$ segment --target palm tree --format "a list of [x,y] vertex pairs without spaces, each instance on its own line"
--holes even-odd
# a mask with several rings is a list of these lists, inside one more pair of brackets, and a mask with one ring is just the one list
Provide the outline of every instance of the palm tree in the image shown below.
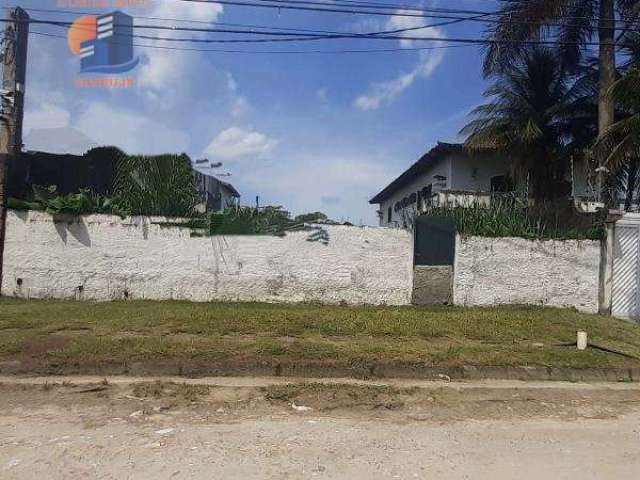
[[467,135],[466,146],[472,150],[494,149],[509,156],[514,165],[514,177],[521,184],[528,176],[532,195],[538,200],[555,199],[567,194],[569,189],[566,181],[571,153],[579,152],[588,145],[595,130],[597,108],[592,99],[595,86],[589,69],[577,79],[568,73],[557,54],[548,49],[534,48],[523,58],[514,62],[500,73],[491,76],[496,80],[483,94],[490,99],[486,104],[478,106],[472,113],[473,120],[461,130],[461,134]]
[[[485,74],[497,73],[522,55],[528,46],[527,41],[537,40],[549,35],[557,37],[564,65],[569,68],[577,66],[588,51],[587,43],[596,36],[598,40],[599,70],[598,114],[598,134],[602,135],[614,122],[614,103],[608,94],[616,78],[615,37],[616,9],[621,20],[628,26],[635,24],[638,18],[640,1],[636,0],[507,0],[500,11],[500,22],[489,30],[489,38],[493,43],[489,46],[485,60],[484,68]],[[600,174],[598,184],[602,185],[604,180]]]
[[634,192],[637,188],[640,157],[640,67],[636,64],[632,64],[632,68],[620,79],[616,81],[610,90],[609,94],[623,114],[619,120],[607,129],[599,139],[594,148],[595,155],[612,171],[621,172],[626,193],[625,205],[627,209],[632,205]]

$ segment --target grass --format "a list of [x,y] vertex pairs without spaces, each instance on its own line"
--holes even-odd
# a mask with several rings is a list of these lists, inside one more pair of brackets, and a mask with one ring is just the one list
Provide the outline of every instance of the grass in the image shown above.
[[586,368],[640,366],[640,360],[592,349],[582,352],[560,344],[575,341],[576,330],[585,329],[593,343],[640,358],[640,326],[603,316],[582,314],[574,311],[531,307],[464,308],[452,307],[362,307],[239,303],[207,303],[136,301],[97,303],[26,300],[1,298],[0,303],[0,362],[17,361],[37,371],[77,366],[105,367],[138,363],[145,365],[178,365],[195,368],[275,366],[279,365],[350,366],[381,364],[397,365],[402,364],[451,367],[467,365],[486,366],[544,366]]

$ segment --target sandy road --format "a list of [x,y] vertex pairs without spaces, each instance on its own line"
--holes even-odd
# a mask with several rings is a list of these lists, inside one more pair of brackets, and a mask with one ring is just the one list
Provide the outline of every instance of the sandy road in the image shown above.
[[224,379],[182,383],[131,383],[131,379],[109,379],[107,383],[77,378],[72,381],[50,380],[3,381],[0,385],[0,479],[151,479],[180,478],[189,479],[314,478],[337,479],[419,478],[424,479],[640,479],[640,386],[633,384],[592,385],[489,382],[470,385],[397,381],[392,387],[368,384],[315,384],[284,386],[285,380]]

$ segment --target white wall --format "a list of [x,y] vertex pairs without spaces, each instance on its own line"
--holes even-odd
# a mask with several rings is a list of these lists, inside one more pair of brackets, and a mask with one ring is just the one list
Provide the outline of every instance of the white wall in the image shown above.
[[496,176],[507,175],[510,170],[508,161],[505,157],[494,155],[456,155],[453,160],[451,189],[455,190],[476,191],[490,191],[491,183],[491,178]]
[[[434,176],[441,175],[447,178],[445,189],[490,192],[491,177],[509,174],[509,161],[502,156],[485,155],[449,154],[443,159],[434,163],[422,174],[409,184],[393,193],[393,195],[380,204],[380,209],[383,215],[380,222],[380,226],[395,227],[403,228],[403,211],[394,212],[394,204],[414,192],[418,192],[428,185],[436,183]],[[404,209],[410,218],[418,205],[412,205]],[[388,221],[388,207],[392,208],[392,221]],[[434,186],[434,194],[440,189]]]
[[[223,236],[202,238],[190,237],[190,230],[177,227],[163,227],[154,222],[167,219],[136,217],[124,219],[104,215],[58,218],[39,212],[8,211],[5,252],[5,268],[2,289],[5,295],[57,298],[73,298],[104,300],[123,297],[126,289],[130,298],[162,299],[268,301],[307,301],[333,303],[409,304],[411,299],[413,250],[411,235],[403,230],[338,226],[324,227],[328,234],[328,245],[308,240],[310,232],[293,232],[282,238],[265,236]],[[80,295],[77,286],[84,286]]]
[[454,271],[454,305],[465,305],[528,304],[572,308],[595,314],[598,310],[600,255],[600,242],[587,240],[551,241],[534,241],[517,238],[458,237],[456,241],[456,253]]
[[[403,228],[403,219],[402,210],[395,212],[394,207],[395,203],[401,200],[412,193],[416,193],[430,184],[436,184],[435,175],[441,175],[447,178],[445,188],[450,188],[451,168],[450,158],[449,157],[437,162],[428,168],[423,174],[416,178],[409,184],[393,193],[394,194],[379,205],[383,215],[380,224],[382,226]],[[387,213],[390,206],[392,213],[392,221],[388,222]],[[414,205],[404,209],[408,211],[418,207]],[[439,190],[434,187],[434,191]],[[410,216],[412,212],[407,212]]]

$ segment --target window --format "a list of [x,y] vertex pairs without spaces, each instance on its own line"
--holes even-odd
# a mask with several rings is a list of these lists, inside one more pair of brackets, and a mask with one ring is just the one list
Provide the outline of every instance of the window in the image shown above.
[[390,207],[388,207],[387,214],[387,223],[390,223],[392,220],[392,208]]
[[505,175],[498,175],[500,176],[495,176],[490,179],[490,188],[491,192],[505,192],[509,191],[509,183]]

